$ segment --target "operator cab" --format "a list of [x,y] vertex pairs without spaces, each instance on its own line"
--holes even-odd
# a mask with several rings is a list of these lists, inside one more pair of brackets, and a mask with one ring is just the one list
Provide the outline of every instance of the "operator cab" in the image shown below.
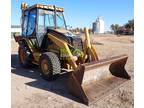
[[43,39],[46,34],[48,29],[66,29],[66,24],[63,13],[64,9],[59,7],[43,5],[41,4],[37,4],[30,7],[29,7],[24,3],[23,2],[21,6],[22,12],[22,25],[21,23],[22,29],[22,36],[27,38],[31,38],[31,39],[35,45],[35,46],[40,47],[42,43]]

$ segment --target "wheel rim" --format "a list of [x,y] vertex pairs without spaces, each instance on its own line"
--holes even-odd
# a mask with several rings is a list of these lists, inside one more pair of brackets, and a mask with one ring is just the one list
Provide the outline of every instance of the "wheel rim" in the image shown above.
[[26,59],[26,53],[22,48],[20,51],[20,58],[22,63],[24,63]]
[[41,66],[42,72],[45,74],[49,74],[48,68],[49,70],[48,65],[48,61],[44,59],[43,61],[42,59]]

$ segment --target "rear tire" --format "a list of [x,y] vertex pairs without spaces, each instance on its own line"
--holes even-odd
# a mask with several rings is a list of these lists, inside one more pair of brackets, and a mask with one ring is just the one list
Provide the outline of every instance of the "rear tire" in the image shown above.
[[43,53],[40,58],[39,65],[41,70],[41,74],[43,78],[49,81],[54,79],[54,75],[59,74],[61,71],[61,65],[59,59],[56,54],[55,54],[51,52],[45,52],[47,53]]
[[26,47],[22,45],[18,47],[20,48],[19,49],[18,52],[20,65],[25,68],[26,68],[30,67],[31,63],[31,61],[29,57],[30,57],[30,53],[27,48],[28,47]]

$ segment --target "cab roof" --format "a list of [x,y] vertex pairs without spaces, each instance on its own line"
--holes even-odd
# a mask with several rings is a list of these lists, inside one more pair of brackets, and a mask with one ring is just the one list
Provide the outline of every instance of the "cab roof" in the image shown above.
[[23,10],[30,10],[35,8],[42,9],[50,10],[54,11],[56,8],[56,12],[57,11],[63,12],[64,10],[64,8],[53,6],[55,5],[47,5],[41,4],[37,4],[30,6],[26,5],[28,4],[22,3],[21,8]]

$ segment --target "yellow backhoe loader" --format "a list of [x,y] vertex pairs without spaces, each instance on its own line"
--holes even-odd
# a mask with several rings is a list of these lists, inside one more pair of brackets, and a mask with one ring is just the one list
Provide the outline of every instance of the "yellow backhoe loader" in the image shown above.
[[113,58],[99,60],[94,46],[91,44],[88,30],[89,29],[85,28],[85,39],[83,42],[81,37],[77,36],[71,32],[67,30],[67,28],[63,13],[65,9],[58,7],[49,5],[37,4],[29,7],[26,3],[22,3],[21,6],[22,14],[21,19],[22,23],[21,24],[22,32],[21,36],[14,35],[16,41],[19,45],[18,56],[19,54],[19,59],[21,66],[26,67],[30,66],[34,63],[40,67],[42,78],[49,80],[53,80],[55,75],[61,73],[63,69],[70,73],[68,81],[68,89],[70,93],[79,98],[83,103],[88,105],[98,97],[103,94],[107,92],[131,78],[128,74],[125,69],[125,65],[127,61],[128,55],[122,55],[115,57],[111,57]]

